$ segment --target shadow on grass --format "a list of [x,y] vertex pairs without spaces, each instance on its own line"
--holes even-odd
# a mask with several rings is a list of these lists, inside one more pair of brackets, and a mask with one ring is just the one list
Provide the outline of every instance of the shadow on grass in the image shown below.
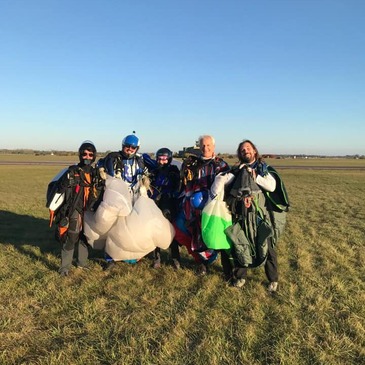
[[[58,270],[59,266],[50,261],[47,256],[51,255],[56,257],[60,260],[61,245],[55,240],[55,234],[56,224],[49,228],[49,220],[38,218],[27,215],[22,215],[7,211],[0,210],[0,244],[10,244],[20,253],[29,257],[33,260],[41,261],[51,270]],[[103,251],[92,250],[90,247],[89,258],[98,262],[102,262]],[[33,249],[32,246],[38,248],[39,251]]]
[[[50,228],[48,220],[26,215],[22,215],[7,211],[0,210],[0,244],[11,244],[21,253],[35,260],[42,260],[46,266],[53,270],[57,267],[46,258],[47,253],[57,256],[60,250],[59,244],[54,240],[54,227]],[[34,246],[40,249],[40,256],[35,249],[34,251],[30,246]]]

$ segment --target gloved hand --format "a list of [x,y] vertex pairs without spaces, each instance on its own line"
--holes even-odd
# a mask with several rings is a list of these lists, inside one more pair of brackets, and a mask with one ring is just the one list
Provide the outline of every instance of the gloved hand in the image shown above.
[[214,197],[224,190],[225,185],[226,185],[232,182],[235,176],[231,173],[219,173],[215,178],[210,190],[210,195],[211,199],[214,199]]
[[141,183],[142,185],[146,187],[146,189],[152,191],[151,188],[151,182],[148,176],[146,175],[138,175],[137,178]]
[[106,180],[106,174],[105,169],[106,168],[103,167],[99,168],[99,175],[101,179]]
[[264,177],[269,173],[267,168],[267,164],[265,162],[261,162],[259,163],[258,164],[256,170],[258,175],[262,176],[263,177]]

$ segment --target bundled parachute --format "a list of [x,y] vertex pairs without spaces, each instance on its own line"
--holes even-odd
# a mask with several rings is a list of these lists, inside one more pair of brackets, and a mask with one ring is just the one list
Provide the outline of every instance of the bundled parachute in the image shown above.
[[139,259],[151,252],[157,247],[164,249],[168,248],[174,237],[175,233],[173,226],[164,216],[153,200],[147,196],[147,190],[143,184],[140,188],[140,194],[135,203],[132,205],[132,198],[127,184],[123,180],[107,176],[105,189],[103,200],[99,206],[95,213],[89,212],[85,213],[84,226],[84,233],[90,245],[96,249],[103,249],[114,261]]

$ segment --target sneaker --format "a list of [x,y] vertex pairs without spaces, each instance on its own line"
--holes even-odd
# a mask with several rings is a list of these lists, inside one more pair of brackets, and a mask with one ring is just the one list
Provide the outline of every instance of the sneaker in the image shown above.
[[180,263],[177,259],[173,259],[172,262],[173,267],[177,270],[181,269],[181,267]]
[[270,282],[269,286],[268,287],[268,292],[273,293],[277,291],[278,283],[279,282]]
[[65,277],[69,275],[69,274],[68,270],[62,270],[61,272],[60,270],[60,275],[61,277]]
[[111,271],[116,265],[115,261],[107,261],[105,268],[104,266],[104,271]]
[[202,263],[202,264],[199,265],[197,269],[197,275],[200,276],[205,276],[207,273],[207,269],[206,265]]
[[241,279],[237,279],[233,281],[233,286],[237,288],[243,288],[246,282],[247,281],[243,278],[239,278]]

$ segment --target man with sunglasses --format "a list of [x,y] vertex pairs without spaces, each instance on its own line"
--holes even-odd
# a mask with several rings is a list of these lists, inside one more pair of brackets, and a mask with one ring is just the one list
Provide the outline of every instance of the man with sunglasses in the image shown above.
[[138,184],[143,175],[147,173],[147,169],[142,156],[137,153],[140,146],[140,139],[134,134],[125,136],[122,142],[122,150],[115,152],[110,152],[106,157],[99,160],[97,164],[99,172],[101,178],[105,180],[107,175],[113,177],[122,179],[129,184],[130,191],[134,202],[138,191]]
[[74,252],[77,245],[77,267],[83,269],[88,269],[88,248],[86,239],[83,232],[83,226],[84,212],[91,209],[97,199],[96,176],[96,170],[92,165],[96,158],[96,149],[94,145],[91,141],[87,140],[82,143],[78,151],[79,159],[79,163],[68,168],[57,183],[57,192],[64,195],[64,201],[55,214],[55,221],[58,225],[56,231],[56,239],[62,244],[61,253],[61,265],[59,272],[61,276],[68,276],[72,263]]

